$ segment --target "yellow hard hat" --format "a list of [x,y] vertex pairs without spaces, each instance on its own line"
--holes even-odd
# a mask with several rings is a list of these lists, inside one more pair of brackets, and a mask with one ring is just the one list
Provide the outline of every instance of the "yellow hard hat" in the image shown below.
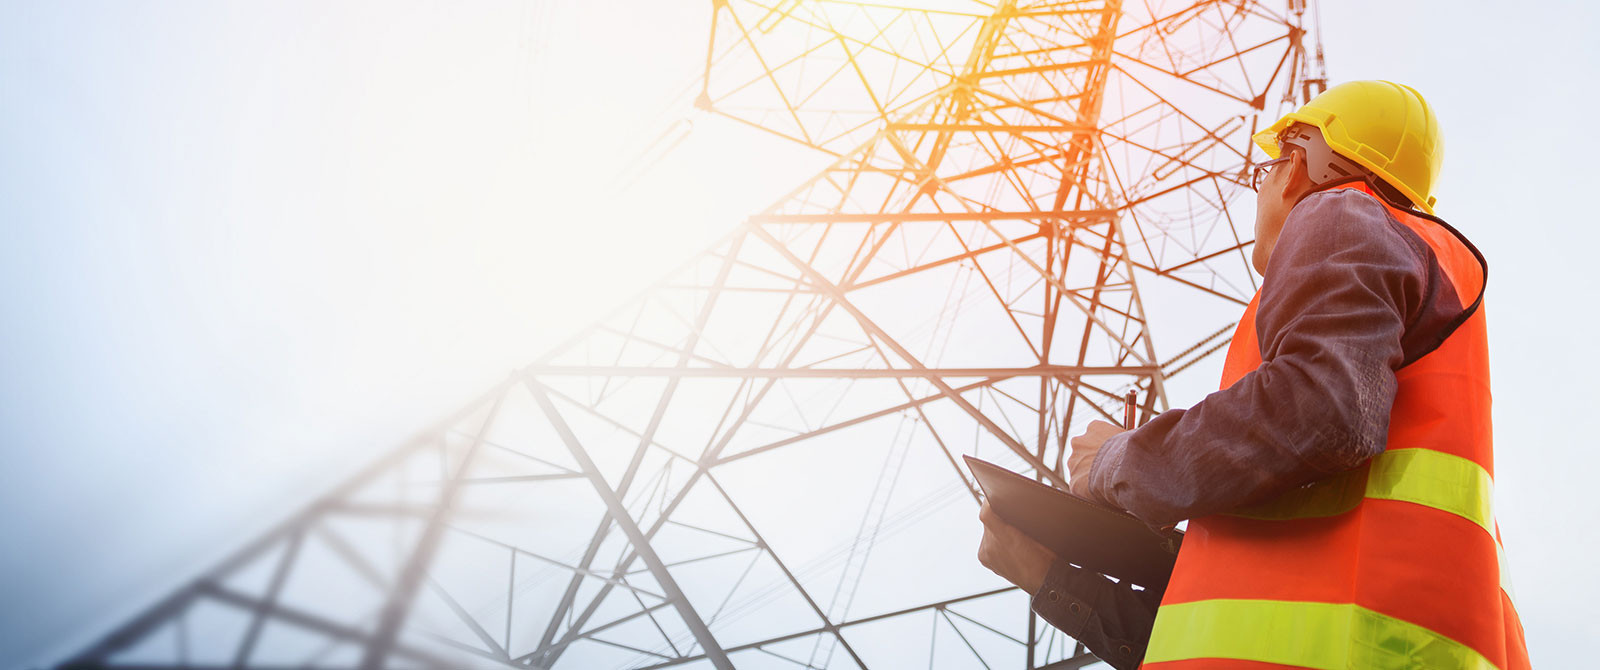
[[1330,88],[1253,137],[1253,141],[1271,158],[1279,157],[1278,134],[1297,121],[1320,129],[1324,140],[1335,152],[1369,170],[1397,189],[1427,213],[1433,214],[1436,198],[1433,194],[1443,157],[1443,142],[1437,118],[1423,97],[1411,87],[1386,81],[1366,80],[1348,82]]

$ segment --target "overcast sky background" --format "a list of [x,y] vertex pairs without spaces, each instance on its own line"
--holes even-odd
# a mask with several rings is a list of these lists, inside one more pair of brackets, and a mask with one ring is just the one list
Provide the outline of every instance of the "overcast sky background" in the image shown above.
[[[0,2],[0,464],[0,668],[44,663],[101,633],[395,443],[447,413],[812,173],[816,159],[713,126],[698,127],[680,159],[689,167],[619,203],[607,194],[618,163],[673,119],[671,101],[693,82],[704,54],[709,3],[689,2],[295,2],[235,4],[202,2]],[[1517,14],[1500,3],[1339,1],[1321,9],[1332,80],[1386,78],[1413,85],[1431,100],[1445,128],[1447,152],[1437,211],[1475,241],[1492,264],[1488,294],[1497,433],[1497,509],[1534,661],[1540,667],[1578,667],[1599,635],[1592,492],[1600,461],[1589,420],[1594,412],[1594,248],[1600,237],[1587,197],[1597,187],[1594,73],[1600,66],[1600,10],[1583,1],[1529,3]]]

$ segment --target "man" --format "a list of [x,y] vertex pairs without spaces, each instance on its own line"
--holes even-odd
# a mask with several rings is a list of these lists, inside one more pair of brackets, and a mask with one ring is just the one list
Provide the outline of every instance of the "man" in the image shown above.
[[1432,213],[1442,150],[1436,117],[1416,90],[1390,82],[1357,80],[1330,89],[1253,138],[1271,159],[1251,173],[1259,194],[1253,264],[1265,281],[1241,319],[1228,353],[1220,390],[1187,410],[1169,410],[1134,431],[1097,421],[1073,441],[1068,466],[1074,493],[1100,500],[1158,525],[1191,520],[1165,593],[1142,591],[1067,564],[984,509],[980,561],[1031,594],[1034,610],[1116,667],[1177,668],[1300,667],[1327,668],[1527,668],[1527,654],[1490,505],[1492,458],[1485,321],[1481,303],[1488,268],[1474,246]]

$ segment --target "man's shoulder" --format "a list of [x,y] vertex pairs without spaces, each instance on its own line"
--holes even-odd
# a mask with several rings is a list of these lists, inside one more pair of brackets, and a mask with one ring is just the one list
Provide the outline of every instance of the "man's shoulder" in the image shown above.
[[1314,257],[1324,258],[1337,253],[1373,253],[1382,255],[1399,254],[1427,265],[1432,254],[1425,241],[1395,218],[1376,197],[1355,189],[1337,188],[1309,193],[1292,209],[1286,221],[1280,245],[1286,242],[1293,247],[1302,247]]
[[1358,190],[1347,188],[1335,188],[1310,193],[1302,198],[1291,210],[1288,218],[1290,223],[1297,221],[1314,225],[1323,225],[1342,223],[1346,226],[1385,228],[1397,223],[1384,206],[1376,197]]

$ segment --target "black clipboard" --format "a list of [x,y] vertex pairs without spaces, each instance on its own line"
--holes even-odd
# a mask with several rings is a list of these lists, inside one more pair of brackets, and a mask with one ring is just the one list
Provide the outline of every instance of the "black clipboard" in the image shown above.
[[1061,490],[980,459],[964,456],[967,465],[982,489],[993,511],[1004,520],[1072,564],[1153,590],[1164,590],[1174,565],[1183,533],[1174,529],[1156,529],[1129,514]]

